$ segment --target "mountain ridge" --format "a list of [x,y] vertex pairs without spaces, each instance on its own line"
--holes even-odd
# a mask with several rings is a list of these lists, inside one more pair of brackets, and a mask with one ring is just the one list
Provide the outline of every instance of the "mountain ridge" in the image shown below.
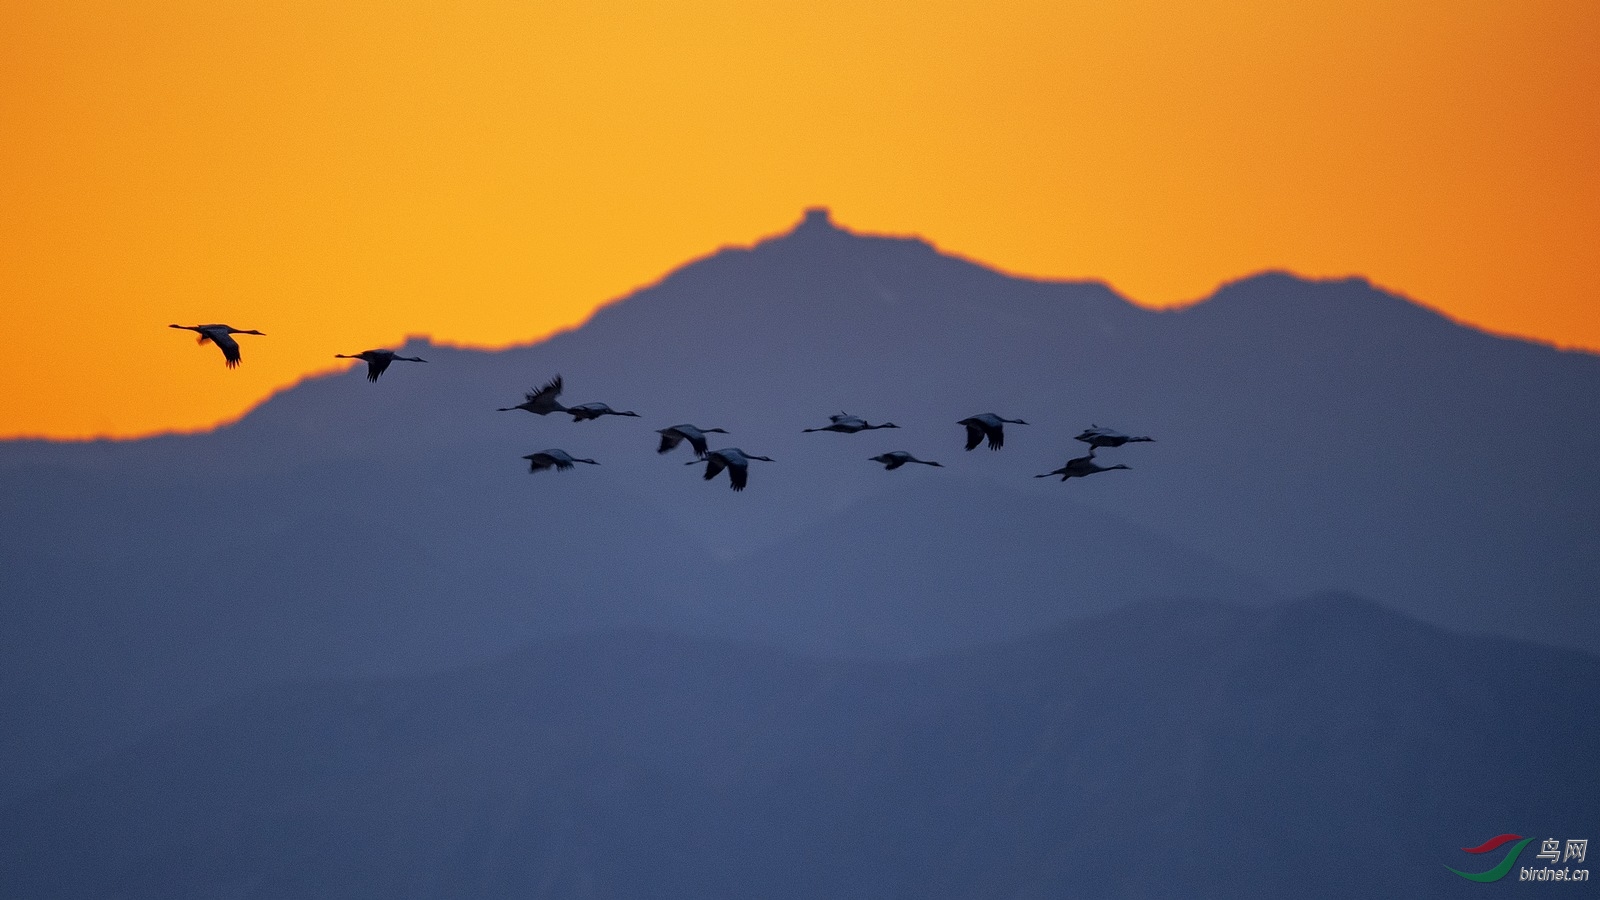
[[[1437,625],[1582,648],[1600,649],[1600,613],[1591,578],[1600,568],[1600,428],[1591,411],[1600,390],[1600,359],[1478,335],[1348,280],[1324,285],[1268,276],[1246,286],[1283,314],[1265,318],[1226,304],[1177,312],[1140,310],[1101,285],[1024,281],[943,255],[928,243],[810,228],[742,250],[713,254],[602,310],[583,327],[513,351],[422,351],[432,362],[368,383],[359,371],[311,378],[216,433],[117,444],[0,444],[0,626],[0,683],[19,686],[1,698],[0,768],[37,775],[127,738],[132,721],[191,708],[224,687],[298,670],[337,676],[377,666],[424,671],[497,651],[522,638],[632,622],[766,635],[787,646],[914,655],[1044,627],[1145,596],[1275,600],[1332,589],[1361,593]],[[728,429],[727,443],[778,460],[752,471],[746,492],[703,482],[684,454],[656,455],[654,429],[685,421]],[[1099,454],[1133,469],[1064,483],[1034,477],[1085,451],[1072,437],[1091,422],[1157,439]],[[558,372],[566,377],[565,403],[602,400],[644,418],[585,422],[498,411]],[[1001,452],[963,451],[960,418],[987,410],[1022,419]],[[583,471],[529,474],[523,455],[552,446],[601,461]],[[903,427],[854,435],[801,433],[842,409]],[[1390,318],[1338,315],[1300,297],[1348,297],[1400,313]],[[944,463],[944,469],[888,472],[866,458],[896,448]]]
[[[1099,279],[1056,278],[1012,272],[940,246],[919,235],[898,235],[852,230],[834,223],[827,208],[816,207],[806,210],[797,225],[747,244],[729,244],[678,265],[658,278],[597,306],[585,320],[537,338],[492,348],[435,338],[425,334],[407,334],[401,352],[449,351],[492,355],[527,350],[585,329],[599,317],[644,296],[651,295],[669,282],[712,268],[732,265],[740,257],[870,244],[907,251],[906,255],[941,264],[948,271],[962,271],[978,280],[998,279],[1046,288],[1066,288],[1098,295],[1117,306],[1148,314],[1185,314],[1240,302],[1250,303],[1273,294],[1273,287],[1287,280],[1299,288],[1356,286],[1399,305],[1384,304],[1386,309],[1411,309],[1484,336],[1593,358],[1595,353],[1522,336],[1492,332],[1449,315],[1407,295],[1383,288],[1361,275],[1321,277],[1303,275],[1284,269],[1268,269],[1224,281],[1205,296],[1185,303],[1161,307],[1146,306]],[[344,371],[326,371],[307,374],[293,384],[270,394],[232,420],[207,429],[157,432],[133,437],[67,439],[44,437],[17,437],[0,440],[0,448],[34,445],[113,445],[204,436],[237,426],[274,398],[296,392],[309,383],[344,377]],[[1272,303],[1259,308],[1272,311]],[[1342,292],[1352,298],[1358,293]]]
[[[1587,654],[1452,633],[1350,595],[1295,602],[1270,612],[1224,603],[1141,603],[1012,641],[901,661],[865,661],[792,654],[780,647],[628,629],[537,641],[501,657],[447,672],[393,679],[261,685],[233,696],[17,803],[0,816],[0,877],[32,896],[392,896],[788,897],[1183,896],[1299,891],[1308,896],[1458,896],[1461,881],[1444,870],[1466,840],[1510,827],[1580,834],[1595,791],[1581,778],[1600,743],[1594,719],[1576,713],[1600,682],[1600,660]],[[1566,714],[1569,728],[1527,729]]]

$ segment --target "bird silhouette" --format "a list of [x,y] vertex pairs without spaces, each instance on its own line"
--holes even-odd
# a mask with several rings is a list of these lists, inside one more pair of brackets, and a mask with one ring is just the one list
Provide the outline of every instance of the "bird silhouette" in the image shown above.
[[553,468],[559,471],[574,469],[574,463],[598,464],[594,459],[575,458],[563,449],[549,449],[521,457],[530,461],[530,474]]
[[335,358],[344,358],[359,359],[365,361],[368,367],[367,378],[368,382],[376,382],[393,361],[428,362],[422,358],[400,356],[394,351],[386,349],[369,349],[353,355],[335,354]]
[[247,330],[237,329],[225,324],[209,324],[190,326],[171,324],[169,328],[196,331],[199,336],[196,343],[204,344],[209,341],[215,344],[223,353],[227,368],[237,367],[241,361],[240,347],[230,335],[237,334],[265,335],[257,330]]
[[637,417],[638,413],[630,411],[620,411],[614,410],[605,403],[593,402],[570,407],[564,410],[572,415],[575,422],[593,420],[608,415]]
[[568,409],[555,400],[563,390],[562,377],[558,374],[547,384],[525,394],[525,401],[512,407],[498,409],[497,411],[507,411],[522,409],[541,416],[554,412],[563,412]]
[[[704,480],[710,480],[725,469],[728,471],[731,488],[736,492],[743,491],[746,486],[748,477],[748,462],[752,460],[773,461],[770,457],[750,455],[738,448],[727,448],[708,452],[705,461],[706,469]],[[686,465],[697,465],[700,460],[691,460]]]
[[918,459],[906,451],[897,450],[889,452],[870,458],[871,461],[884,463],[886,471],[892,471],[908,463],[916,463],[938,467],[942,467],[941,463]]
[[1096,473],[1120,469],[1130,469],[1127,465],[1119,464],[1108,466],[1100,466],[1093,461],[1095,454],[1092,447],[1088,455],[1071,459],[1062,467],[1047,473],[1035,476],[1039,478],[1061,475],[1062,482],[1074,477],[1085,477]]
[[899,426],[891,422],[875,425],[868,424],[864,419],[842,412],[839,414],[830,416],[830,425],[818,428],[804,428],[803,433],[826,431],[841,433],[852,434],[867,430],[886,428],[898,428]]
[[1107,428],[1102,428],[1096,425],[1092,425],[1076,436],[1075,440],[1085,442],[1093,449],[1104,447],[1120,447],[1127,443],[1138,442],[1152,442],[1153,438],[1146,436],[1132,437]]
[[1004,446],[1004,434],[1003,427],[1005,423],[1026,425],[1028,423],[1020,419],[1007,419],[992,413],[983,413],[960,420],[957,424],[965,426],[967,434],[965,449],[969,451],[975,448],[986,438],[990,449],[995,452]]
[[667,453],[685,441],[689,442],[697,458],[702,459],[706,456],[707,450],[706,434],[717,433],[727,434],[726,430],[719,428],[700,429],[690,424],[680,424],[656,431],[662,436],[656,452],[663,454]]

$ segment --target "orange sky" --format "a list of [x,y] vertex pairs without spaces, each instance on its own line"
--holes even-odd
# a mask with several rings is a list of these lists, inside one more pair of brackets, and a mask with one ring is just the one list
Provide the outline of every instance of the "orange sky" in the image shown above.
[[[827,205],[852,230],[923,235],[941,247],[1020,274],[1101,278],[1142,304],[1196,300],[1222,282],[1271,267],[1322,277],[1357,273],[1475,325],[1600,350],[1600,4],[1590,0],[1308,3],[1303,0],[1058,0],[1032,3],[864,2],[300,2],[7,0],[0,9],[0,435],[121,436],[209,427],[347,353],[424,333],[450,343],[501,346],[533,339],[707,251],[787,229],[806,205]],[[244,341],[245,365],[234,371],[167,324],[214,321],[268,332]]]

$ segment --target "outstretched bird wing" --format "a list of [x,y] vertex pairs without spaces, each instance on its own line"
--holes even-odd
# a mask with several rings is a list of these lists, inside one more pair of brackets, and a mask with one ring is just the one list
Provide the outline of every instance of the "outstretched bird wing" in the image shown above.
[[241,356],[238,343],[227,333],[219,331],[202,332],[200,342],[210,339],[222,351],[228,368],[236,367],[240,364]]
[[530,460],[530,471],[535,472],[554,467],[558,470],[565,470],[574,468],[573,463],[569,460],[548,451],[542,451],[525,457]]
[[[727,462],[720,456],[713,455],[707,458],[707,468],[704,477],[705,480],[711,480],[725,468],[727,468]],[[731,472],[730,478],[734,477]]]
[[964,422],[967,434],[965,449],[970,451],[976,447],[982,442],[984,435],[984,430],[976,424]]
[[[670,451],[680,444],[686,438],[683,434],[673,429],[665,429],[660,432],[661,436],[661,440],[657,450],[658,453],[664,454]],[[704,456],[703,452],[696,455]]]
[[742,462],[735,464],[729,464],[728,469],[731,486],[734,491],[741,491],[745,489],[748,478],[748,465]]
[[532,404],[553,403],[555,399],[563,390],[562,376],[558,375],[542,387],[525,395],[526,402]]
[[367,379],[371,382],[376,382],[384,371],[387,369],[392,361],[392,357],[385,355],[374,355],[367,356],[368,370]]

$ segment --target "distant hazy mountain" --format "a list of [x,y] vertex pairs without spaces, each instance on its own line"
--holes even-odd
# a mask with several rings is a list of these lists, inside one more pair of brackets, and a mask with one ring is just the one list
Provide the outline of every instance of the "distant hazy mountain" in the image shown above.
[[630,632],[545,640],[492,663],[426,677],[268,686],[171,725],[135,746],[0,812],[0,881],[14,897],[129,898],[872,898],[1304,896],[1461,896],[1470,885],[1444,868],[1489,869],[1457,849],[1505,832],[1563,838],[1587,835],[1600,800],[1591,769],[1600,752],[1600,721],[1587,713],[1600,689],[1600,661],[1577,652],[1450,634],[1351,598],[1328,597],[1270,611],[1203,602],[1144,603],[1022,640],[909,662],[855,662],[799,657],[761,646]]
[[[1600,571],[1599,358],[1478,334],[1362,282],[1255,276],[1182,313],[1139,310],[1099,284],[1038,282],[1005,276],[913,240],[852,235],[814,213],[792,232],[748,249],[724,249],[601,311],[584,327],[529,347],[493,354],[413,345],[431,364],[369,385],[359,373],[306,380],[216,434],[119,443],[0,443],[0,767],[14,792],[234,690],[275,678],[406,674],[482,659],[541,636],[632,626],[764,641],[793,650],[897,657],[1015,638],[1146,597],[1264,602],[1325,589],[1356,590],[1432,623],[1596,650],[1600,637],[1593,573]],[[729,429],[722,443],[777,459],[756,465],[745,493],[703,482],[683,451],[658,458],[653,429],[681,422]],[[1032,478],[1083,452],[1070,436],[1092,422],[1159,439],[1100,453],[1133,469],[1069,482]],[[495,411],[559,371],[569,404],[600,399],[644,416],[586,423]],[[1033,424],[1011,427],[1006,450],[963,452],[958,418],[989,410]],[[561,446],[603,465],[529,476],[521,454]],[[855,435],[800,433],[842,410],[904,427]],[[887,473],[866,458],[899,447],[947,465]]]

